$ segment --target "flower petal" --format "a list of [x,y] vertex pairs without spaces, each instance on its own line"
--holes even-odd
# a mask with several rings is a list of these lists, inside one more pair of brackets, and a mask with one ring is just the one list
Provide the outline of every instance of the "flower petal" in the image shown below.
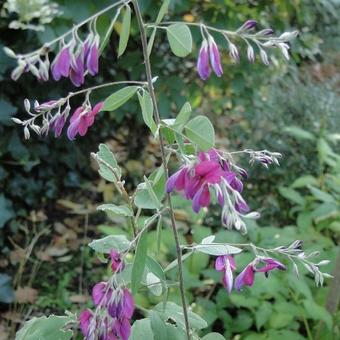
[[206,39],[204,39],[201,46],[199,53],[197,64],[197,68],[199,75],[200,76],[202,80],[206,80],[210,75],[211,72],[209,64],[208,45],[208,43]]

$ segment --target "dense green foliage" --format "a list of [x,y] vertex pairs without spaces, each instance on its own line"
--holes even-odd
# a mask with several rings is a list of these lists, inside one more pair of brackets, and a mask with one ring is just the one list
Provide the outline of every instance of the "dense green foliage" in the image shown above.
[[[169,55],[169,45],[162,32],[157,33],[152,61],[153,72],[159,76],[158,92],[161,114],[177,113],[188,99],[196,116],[207,115],[216,123],[217,143],[228,150],[247,148],[272,150],[285,154],[280,168],[265,169],[255,166],[250,168],[246,192],[252,206],[266,208],[257,224],[250,224],[247,239],[260,246],[273,247],[300,239],[304,241],[307,249],[322,251],[322,259],[330,259],[334,265],[337,252],[335,245],[339,239],[340,223],[340,156],[338,128],[339,122],[336,69],[339,63],[338,39],[336,35],[338,24],[336,1],[230,1],[174,1],[170,4],[170,13],[176,13],[177,19],[203,21],[218,27],[236,28],[249,18],[256,19],[262,27],[274,27],[279,32],[289,29],[297,29],[302,33],[292,47],[292,62],[288,65],[281,60],[268,67],[258,63],[252,65],[246,62],[243,49],[240,65],[233,64],[225,50],[223,56],[225,75],[221,78],[212,78],[203,86],[196,74],[195,67],[199,32],[193,30],[194,50],[185,60]],[[77,225],[76,232],[87,241],[87,234],[82,234],[82,225],[86,225],[91,236],[128,233],[128,229],[117,216],[94,212],[93,202],[112,202],[114,186],[98,180],[97,172],[90,167],[90,153],[96,150],[99,143],[107,141],[118,155],[128,186],[133,187],[159,160],[149,155],[157,149],[147,137],[147,129],[143,126],[137,97],[113,113],[103,112],[85,138],[70,142],[64,137],[59,139],[35,137],[24,143],[21,130],[10,121],[13,114],[24,117],[23,100],[27,98],[43,101],[65,95],[72,87],[67,80],[40,84],[29,74],[23,76],[14,84],[9,76],[14,63],[0,49],[0,245],[3,258],[12,257],[1,269],[13,277],[16,287],[22,285],[21,276],[30,280],[30,284],[39,291],[39,298],[34,302],[36,307],[62,312],[66,309],[76,312],[79,308],[72,301],[83,303],[74,297],[78,291],[78,273],[89,287],[104,274],[93,253],[78,243],[71,246],[68,240],[63,246],[70,247],[72,256],[63,263],[62,255],[51,255],[54,260],[45,260],[34,252],[32,264],[13,259],[14,244],[27,249],[33,237],[53,224],[52,235],[43,234],[37,243],[57,245],[58,223]],[[185,284],[190,291],[189,302],[196,300],[192,310],[209,322],[204,332],[219,331],[227,338],[240,334],[242,339],[336,339],[339,335],[339,313],[332,315],[325,309],[328,288],[315,288],[312,280],[302,267],[300,281],[292,274],[276,273],[268,278],[258,277],[253,288],[239,294],[235,292],[228,296],[207,255],[195,254],[185,261]],[[106,5],[109,1],[58,1],[63,14],[40,31],[8,29],[14,15],[7,15],[0,23],[0,47],[8,46],[17,52],[29,52]],[[95,79],[88,78],[86,86],[109,81],[145,79],[136,23],[132,17],[132,34],[124,58],[118,58],[118,33],[122,27],[116,25],[100,63],[100,74]],[[235,232],[222,233],[218,214],[211,210],[208,215],[192,213],[189,203],[176,196],[176,213],[180,222],[182,242],[198,242],[213,232],[217,234],[217,241],[242,242],[246,239]],[[148,237],[149,256],[157,256],[165,267],[175,254],[171,233],[165,220],[159,252],[157,247],[158,231],[154,230]],[[162,301],[154,293],[139,292],[136,302],[145,308]],[[7,276],[0,275],[0,301],[8,304],[11,288]],[[153,21],[158,12],[159,1],[142,1],[144,13]],[[108,25],[109,17],[105,15],[97,22],[102,34]],[[109,96],[109,89],[95,93],[98,98]],[[168,292],[174,301],[180,301],[175,289]],[[238,265],[247,264],[247,255],[240,255]],[[46,282],[39,278],[39,271],[46,272]],[[15,275],[18,263],[26,269]],[[25,303],[19,311],[25,316]],[[328,272],[334,268],[331,264],[325,267]],[[175,270],[167,273],[175,279]]]

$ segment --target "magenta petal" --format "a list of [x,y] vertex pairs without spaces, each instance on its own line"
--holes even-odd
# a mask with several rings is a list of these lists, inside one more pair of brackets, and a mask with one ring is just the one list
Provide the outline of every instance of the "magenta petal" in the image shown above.
[[59,137],[61,134],[66,121],[64,116],[62,115],[63,116],[59,116],[55,121],[54,125],[55,137]]
[[78,132],[80,136],[84,136],[87,132],[89,125],[88,126],[86,118],[87,117],[84,116],[80,117],[80,122],[78,128]]
[[91,320],[93,316],[92,312],[88,309],[86,309],[80,313],[79,318],[80,327],[82,332],[85,337],[87,336],[89,331],[89,327]]
[[243,190],[243,184],[236,176],[233,181],[230,183],[231,187],[241,193]]
[[127,288],[125,288],[123,293],[122,310],[122,316],[129,319],[131,318],[134,312],[135,307],[133,298],[130,292]]
[[83,106],[81,106],[77,108],[72,115],[70,119],[70,123],[72,123],[77,119],[78,119],[81,114],[85,109]]
[[207,161],[203,161],[196,165],[195,168],[195,174],[200,176],[204,176],[211,173],[215,172],[220,169],[220,165],[218,163],[208,160]]
[[207,207],[210,203],[210,194],[208,185],[203,185],[197,192],[193,198],[192,205],[193,210],[197,213],[198,213],[201,207]]
[[77,87],[81,86],[84,82],[84,59],[82,51],[76,58],[75,60],[75,64],[71,64],[71,67],[69,75],[70,79],[75,86]]
[[286,270],[286,266],[283,265],[283,264],[276,260],[271,258],[267,258],[265,259],[261,259],[267,264],[261,268],[256,268],[256,271],[259,272],[267,272],[273,270],[273,269]]
[[99,113],[100,111],[103,107],[104,106],[104,102],[100,102],[98,103],[94,106],[92,110],[92,114],[93,116],[97,115],[98,111]]
[[131,332],[131,326],[129,320],[125,318],[121,319],[116,319],[116,320],[114,324],[114,328],[121,340],[128,340]]
[[209,46],[210,62],[213,69],[216,75],[219,77],[223,74],[223,71],[221,63],[219,51],[217,46],[214,40],[210,35],[209,38]]
[[254,282],[254,268],[252,263],[248,265],[247,266],[236,278],[235,281],[235,286],[237,290],[239,290],[245,285],[252,286]]
[[228,259],[226,262],[226,264],[225,271],[223,277],[223,284],[224,286],[227,290],[230,295],[233,285],[233,275],[232,270]]
[[98,67],[99,57],[98,44],[99,46],[98,38],[96,38],[89,51],[86,59],[86,65],[89,72],[92,76],[93,76],[98,73]]
[[104,297],[107,284],[106,282],[98,282],[92,289],[92,297],[93,301],[96,306],[99,305],[103,298]]
[[182,170],[181,168],[180,170],[175,173],[168,178],[166,185],[166,189],[167,193],[169,193],[173,191],[175,187],[176,181]]
[[224,270],[225,266],[225,256],[218,256],[215,261],[215,268],[217,271],[221,271]]
[[201,46],[199,53],[197,64],[197,68],[199,75],[200,76],[202,80],[206,80],[209,76],[211,71],[210,70],[209,62],[208,47],[208,43],[206,39],[204,39]]
[[67,131],[67,135],[69,139],[70,140],[74,140],[76,135],[78,134],[78,130],[81,118],[82,117],[78,117],[70,124]]

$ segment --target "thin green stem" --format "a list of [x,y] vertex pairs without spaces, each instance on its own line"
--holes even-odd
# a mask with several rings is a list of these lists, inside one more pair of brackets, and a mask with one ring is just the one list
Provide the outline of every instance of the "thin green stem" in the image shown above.
[[[161,120],[156,98],[155,92],[153,87],[152,74],[151,66],[147,48],[147,40],[145,28],[139,6],[138,0],[133,0],[133,3],[140,31],[143,53],[146,73],[148,84],[148,89],[153,102],[154,110],[154,116],[157,126],[160,126]],[[167,198],[172,229],[173,231],[176,248],[178,262],[179,280],[179,287],[181,298],[182,305],[187,338],[189,340],[191,339],[189,323],[188,314],[185,297],[185,292],[183,276],[182,259],[182,253],[180,245],[178,233],[172,204],[171,195],[167,192]],[[168,171],[166,158],[166,154],[164,145],[162,133],[161,129],[159,129],[159,138],[161,155],[165,176],[168,180]]]

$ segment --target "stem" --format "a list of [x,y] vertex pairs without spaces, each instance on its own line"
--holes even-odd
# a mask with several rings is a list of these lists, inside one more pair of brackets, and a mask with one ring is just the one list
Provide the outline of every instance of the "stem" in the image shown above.
[[[140,32],[146,73],[148,85],[148,89],[153,103],[154,109],[154,116],[157,126],[160,126],[161,121],[154,89],[152,79],[152,72],[149,57],[147,50],[147,40],[145,28],[139,6],[138,0],[133,0],[133,5],[135,10],[139,28]],[[185,298],[185,292],[183,276],[182,259],[182,254],[174,214],[170,192],[166,194],[169,208],[169,213],[176,246],[176,250],[178,262],[179,280],[179,286],[183,310],[184,319],[186,331],[187,339],[189,340],[191,339],[188,315]],[[162,131],[159,128],[159,138],[161,155],[166,181],[168,178],[168,173],[165,148],[163,141]]]

